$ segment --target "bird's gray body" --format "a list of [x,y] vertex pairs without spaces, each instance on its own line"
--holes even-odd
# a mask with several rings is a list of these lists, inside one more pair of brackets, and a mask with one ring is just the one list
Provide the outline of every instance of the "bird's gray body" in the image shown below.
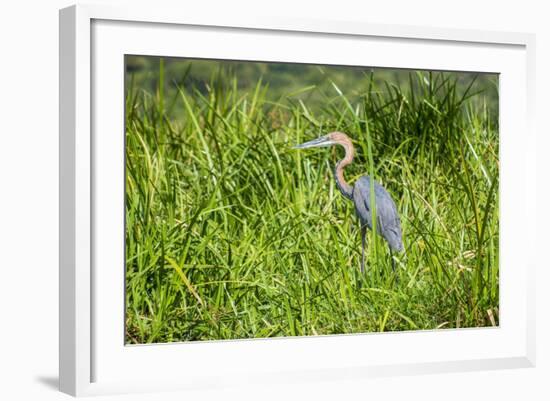
[[[387,242],[390,248],[394,251],[399,252],[403,251],[402,235],[399,217],[396,206],[389,194],[380,184],[373,180],[374,193],[374,197],[376,205],[376,230]],[[355,205],[356,213],[362,226],[366,225],[371,231],[373,226],[372,221],[371,192],[371,179],[367,176],[361,176],[355,183],[353,187],[352,198]]]

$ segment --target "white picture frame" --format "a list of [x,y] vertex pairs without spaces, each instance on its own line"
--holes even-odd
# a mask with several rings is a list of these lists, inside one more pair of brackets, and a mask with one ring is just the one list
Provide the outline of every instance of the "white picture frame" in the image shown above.
[[[229,20],[219,16],[186,15],[184,10],[79,5],[60,10],[60,390],[74,396],[128,392],[194,389],[262,383],[368,377],[450,371],[528,367],[535,365],[534,274],[533,244],[518,235],[518,229],[535,231],[536,208],[527,201],[535,196],[535,133],[533,128],[534,96],[534,36],[530,34],[371,24],[364,22],[303,20],[268,18]],[[373,57],[368,65],[409,68],[480,71],[501,73],[500,111],[501,125],[501,323],[499,328],[471,329],[315,337],[125,346],[121,334],[124,310],[123,264],[119,263],[123,238],[123,212],[121,177],[123,154],[122,71],[123,54],[225,58],[270,61],[296,61],[364,65],[367,52]],[[187,36],[200,46],[183,46],[177,39]],[[253,44],[260,34],[264,44],[263,49]],[[288,356],[294,357],[291,367],[288,363]]]

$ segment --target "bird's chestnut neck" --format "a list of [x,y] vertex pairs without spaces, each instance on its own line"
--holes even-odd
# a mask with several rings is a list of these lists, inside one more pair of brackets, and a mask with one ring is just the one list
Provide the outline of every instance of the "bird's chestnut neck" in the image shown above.
[[335,179],[338,187],[342,194],[349,199],[352,199],[353,195],[353,189],[351,185],[347,183],[344,177],[343,173],[343,169],[348,165],[352,163],[354,155],[354,150],[353,146],[351,142],[346,141],[338,144],[343,146],[345,150],[345,154],[344,158],[337,163],[335,169]]

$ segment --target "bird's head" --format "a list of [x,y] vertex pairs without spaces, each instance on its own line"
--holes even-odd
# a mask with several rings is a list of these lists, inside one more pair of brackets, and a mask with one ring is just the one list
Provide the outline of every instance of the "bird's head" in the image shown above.
[[341,132],[332,132],[328,134],[307,142],[294,146],[293,149],[304,149],[316,147],[325,147],[334,145],[338,145],[347,146],[352,144],[350,138],[345,134]]

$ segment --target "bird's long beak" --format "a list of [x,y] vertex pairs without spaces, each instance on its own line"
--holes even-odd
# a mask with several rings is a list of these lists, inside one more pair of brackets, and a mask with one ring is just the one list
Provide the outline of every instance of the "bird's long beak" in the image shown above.
[[316,139],[297,145],[292,148],[295,149],[303,149],[317,147],[331,146],[332,145],[336,143],[327,136],[323,136]]

